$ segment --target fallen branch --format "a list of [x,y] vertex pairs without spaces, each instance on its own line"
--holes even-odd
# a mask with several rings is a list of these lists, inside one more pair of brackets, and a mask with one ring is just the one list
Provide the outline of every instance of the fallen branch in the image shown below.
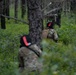
[[29,25],[29,23],[23,20],[21,20],[17,18],[12,17],[1,14],[0,15],[1,16],[12,19],[22,22],[28,25]]

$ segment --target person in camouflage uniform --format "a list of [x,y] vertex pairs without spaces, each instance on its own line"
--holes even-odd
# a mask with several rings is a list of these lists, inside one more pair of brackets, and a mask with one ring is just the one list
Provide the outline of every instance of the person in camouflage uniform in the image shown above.
[[56,43],[58,40],[58,35],[54,28],[53,29],[54,23],[52,22],[48,22],[47,25],[46,30],[45,28],[42,32],[42,38],[48,38],[53,39]]
[[49,31],[47,37],[47,38],[51,38],[52,39],[56,42],[58,41],[58,37],[57,32],[53,29],[49,29]]
[[[36,72],[41,72],[42,68],[42,64],[43,63],[39,62],[39,59],[42,54],[42,52],[40,48],[35,44],[31,44],[31,39],[30,41],[29,35],[23,35],[20,40],[20,44],[21,43],[18,55],[19,62],[19,66],[20,72],[25,73]],[[26,42],[27,40],[27,44]],[[25,37],[26,37],[26,38],[25,39]],[[27,71],[28,72],[26,72],[26,71]]]
[[[18,55],[19,59],[19,67],[20,71],[23,71],[25,73],[35,72],[39,72],[39,74],[42,70],[43,65],[42,62],[39,62],[39,58],[42,54],[42,52],[40,48],[35,44],[31,44],[31,40],[29,36],[30,35],[23,35],[20,40],[20,44],[21,43]],[[47,25],[47,28],[42,31],[42,38],[48,38],[53,39],[56,43],[58,39],[58,36],[56,32],[52,27],[52,23],[50,21]]]

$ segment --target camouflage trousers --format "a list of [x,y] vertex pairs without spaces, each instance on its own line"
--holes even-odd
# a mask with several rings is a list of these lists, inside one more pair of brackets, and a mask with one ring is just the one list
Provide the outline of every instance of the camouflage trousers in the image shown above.
[[[26,75],[25,73],[29,74],[27,73],[34,73],[32,72],[37,73],[38,72],[39,74],[42,70],[42,62],[38,60],[40,59],[42,58],[40,58],[32,51],[26,47],[21,47],[19,50],[19,56],[18,54],[19,59],[19,63],[20,67],[19,65],[20,72],[21,72]],[[33,45],[29,47],[32,48],[34,50],[38,50],[41,55],[41,51],[36,45]]]

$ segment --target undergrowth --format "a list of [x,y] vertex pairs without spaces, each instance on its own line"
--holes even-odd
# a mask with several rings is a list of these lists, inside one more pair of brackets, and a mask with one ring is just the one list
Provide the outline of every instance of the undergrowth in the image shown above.
[[[43,40],[42,44],[43,46],[43,52],[41,60],[43,61],[44,68],[42,73],[40,74],[43,75],[76,75],[76,23],[73,21],[74,17],[69,19],[69,17],[64,17],[63,15],[62,20],[61,28],[58,28],[56,25],[55,28],[59,36],[59,38],[58,43],[56,43],[50,39]],[[10,21],[7,21],[6,28],[5,30],[0,29],[0,75],[19,75],[18,68],[18,56],[17,58],[20,42],[19,44],[20,36],[24,34],[28,34],[29,30],[28,25],[22,23],[14,24],[12,20],[8,20]]]

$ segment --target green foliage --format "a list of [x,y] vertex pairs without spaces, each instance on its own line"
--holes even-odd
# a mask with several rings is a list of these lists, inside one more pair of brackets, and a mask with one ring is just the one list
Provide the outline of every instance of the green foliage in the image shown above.
[[69,20],[67,18],[69,17],[65,17],[63,16],[62,20],[62,24],[61,28],[58,28],[56,25],[55,28],[58,33],[59,37],[58,43],[56,43],[51,40],[46,39],[45,41],[44,39],[42,44],[44,49],[43,56],[44,60],[43,58],[44,66],[44,70],[42,74],[40,75],[75,75],[76,73],[76,64],[75,66],[76,62],[76,25],[75,21],[69,22],[74,19],[75,18],[73,18]]
[[18,53],[20,42],[20,36],[24,34],[28,34],[28,26],[20,23],[19,24],[15,24],[10,21],[8,21],[7,24],[6,28],[7,27],[5,30],[0,29],[0,75],[16,75],[18,71]]
[[[55,27],[55,28],[59,35],[59,38],[58,43],[55,43],[54,41],[47,39],[43,40],[42,44],[43,46],[43,52],[41,60],[43,61],[43,72],[39,75],[76,75],[76,25],[75,21],[72,20],[75,18],[71,17],[69,21],[69,17],[71,16],[67,17],[62,16],[62,24],[61,28]],[[5,30],[0,29],[0,75],[19,75],[18,68],[18,52],[20,43],[19,42],[20,36],[24,34],[28,34],[29,30],[28,26],[24,24],[20,23],[16,24],[14,24],[12,20],[8,20],[10,21],[7,21],[7,25]],[[31,75],[35,75],[33,72]]]

